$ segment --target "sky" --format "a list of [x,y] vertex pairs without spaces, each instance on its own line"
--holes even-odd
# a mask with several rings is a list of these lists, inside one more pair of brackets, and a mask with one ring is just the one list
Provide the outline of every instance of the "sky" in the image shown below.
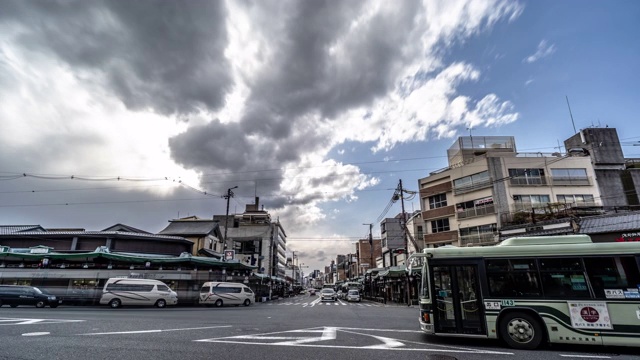
[[[369,223],[373,223],[373,237],[380,237],[380,220],[401,213],[401,203],[390,201],[400,180],[408,191],[418,191],[418,180],[448,165],[446,151],[459,136],[514,136],[518,152],[563,152],[562,142],[583,128],[616,127],[626,157],[640,157],[640,88],[638,84],[640,69],[640,1],[547,0],[525,1],[482,0],[362,1],[283,0],[173,1],[0,0],[0,224],[101,230],[118,223],[157,233],[166,227],[169,220],[187,216],[209,217],[226,213],[225,193],[237,185],[229,202],[229,213],[242,213],[256,199],[285,229],[289,254],[294,251],[304,271],[323,270],[338,254],[355,253],[354,242],[369,235]],[[406,196],[405,211],[420,210],[419,196]]]

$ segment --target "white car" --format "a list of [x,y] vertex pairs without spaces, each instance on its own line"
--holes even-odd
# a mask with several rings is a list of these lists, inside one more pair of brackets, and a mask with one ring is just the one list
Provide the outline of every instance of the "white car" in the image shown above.
[[346,300],[349,302],[353,301],[358,302],[362,301],[358,290],[352,290],[354,289],[350,290],[349,290],[346,296]]
[[333,289],[329,288],[323,288],[321,292],[321,301],[335,301],[337,300],[337,296],[335,291]]

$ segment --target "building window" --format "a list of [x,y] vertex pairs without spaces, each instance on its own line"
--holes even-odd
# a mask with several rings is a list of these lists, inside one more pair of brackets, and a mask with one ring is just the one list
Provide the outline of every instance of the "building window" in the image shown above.
[[554,178],[563,179],[561,178],[572,179],[587,179],[587,174],[586,169],[582,168],[566,169],[558,168],[554,168],[556,169],[551,169],[551,173]]
[[479,173],[457,179],[453,180],[454,184],[454,189],[456,193],[461,193],[470,191],[482,188],[487,186],[491,184],[491,180],[488,171],[484,171]]
[[442,219],[431,221],[431,223],[432,233],[436,233],[446,231],[450,231],[450,226],[448,217],[444,219]]
[[430,209],[434,209],[443,207],[447,206],[447,203],[446,194],[437,194],[439,195],[430,196],[429,199],[429,207]]
[[464,202],[456,204],[456,210],[458,219],[476,216],[480,216],[494,213],[495,210],[494,205],[493,197],[486,197],[484,198],[478,199]]
[[558,202],[568,204],[573,204],[578,206],[593,205],[595,204],[594,200],[594,196],[586,194],[584,195],[557,195]]
[[590,182],[586,169],[582,168],[566,169],[557,168],[555,169],[551,169],[551,172],[553,185],[563,185],[567,186],[576,185],[590,185]]
[[536,208],[545,207],[550,201],[550,195],[513,195],[513,199],[515,204],[515,210],[524,210],[528,211]]
[[510,180],[511,185],[542,185],[546,183],[544,177],[544,169],[528,169],[508,169]]

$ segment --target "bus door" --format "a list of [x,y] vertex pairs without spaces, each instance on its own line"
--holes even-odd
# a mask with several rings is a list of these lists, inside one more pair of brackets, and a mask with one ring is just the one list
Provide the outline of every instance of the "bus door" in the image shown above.
[[461,265],[441,265],[433,266],[431,272],[433,278],[434,318],[435,332],[446,333],[473,334],[486,334],[484,314],[480,299],[478,272],[478,264]]

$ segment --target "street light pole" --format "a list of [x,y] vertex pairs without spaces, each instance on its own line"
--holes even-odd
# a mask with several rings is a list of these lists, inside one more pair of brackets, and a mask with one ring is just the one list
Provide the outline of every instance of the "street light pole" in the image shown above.
[[224,250],[226,250],[228,246],[227,241],[228,218],[229,212],[229,204],[230,200],[234,195],[235,194],[231,191],[234,189],[238,188],[238,186],[233,186],[235,187],[230,188],[227,190],[227,194],[223,196],[227,201],[226,208],[225,224],[224,235]]

